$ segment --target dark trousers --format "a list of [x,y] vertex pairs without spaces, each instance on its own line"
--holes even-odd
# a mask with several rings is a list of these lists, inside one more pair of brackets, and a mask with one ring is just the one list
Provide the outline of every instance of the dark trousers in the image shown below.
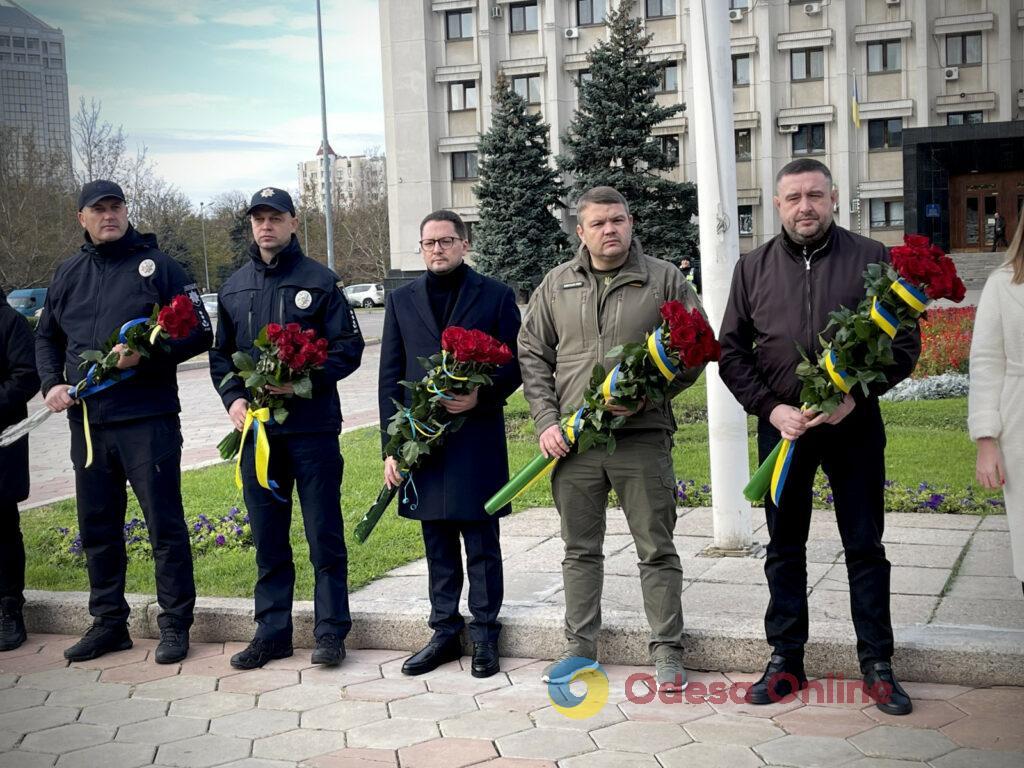
[[19,510],[16,501],[0,501],[0,598],[16,598],[22,605],[25,582],[25,551],[20,526]]
[[191,626],[196,596],[189,539],[184,517],[180,485],[181,435],[179,421],[175,414],[106,425],[92,425],[93,464],[85,469],[85,442],[82,422],[71,421],[71,455],[75,470],[78,518],[83,549],[86,555],[90,586],[90,613],[98,624],[114,626],[126,623],[130,609],[124,597],[127,560],[124,537],[124,528],[127,505],[126,479],[138,499],[148,529],[155,565],[157,598],[161,609],[158,619],[159,627],[176,626],[186,629]]
[[271,436],[270,444],[269,478],[280,485],[277,494],[285,501],[279,501],[257,482],[252,439],[247,437],[242,460],[243,491],[255,544],[258,573],[255,589],[255,619],[258,625],[255,637],[267,640],[290,642],[293,628],[291,612],[294,592],[295,570],[290,540],[293,488],[297,489],[307,542],[315,575],[314,594],[314,637],[332,634],[345,638],[351,627],[347,582],[347,551],[344,537],[340,498],[343,466],[337,435],[332,432]]
[[503,600],[503,572],[499,536],[499,518],[477,521],[421,521],[428,567],[429,593],[432,608],[429,623],[434,632],[434,641],[444,641],[459,634],[465,625],[459,606],[464,578],[460,540],[460,534],[465,545],[466,569],[469,579],[468,606],[473,619],[469,624],[469,634],[472,642],[497,642],[501,627],[497,619]]
[[[838,527],[844,549],[850,590],[851,612],[857,639],[858,655],[862,668],[873,661],[890,659],[894,650],[890,613],[890,568],[881,539],[884,527],[884,449],[886,440],[877,400],[860,403],[840,424],[816,426],[798,439],[779,508],[768,498],[764,501],[770,538],[764,567],[771,596],[764,623],[768,642],[776,653],[801,660],[808,635],[806,548],[811,514],[813,478],[820,464],[831,485]],[[759,459],[763,462],[780,438],[778,431],[763,419],[758,422]]]

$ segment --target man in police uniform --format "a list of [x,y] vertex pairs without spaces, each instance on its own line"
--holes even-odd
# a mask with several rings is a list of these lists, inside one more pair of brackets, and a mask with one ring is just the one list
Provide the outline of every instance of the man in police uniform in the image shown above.
[[[59,266],[50,285],[36,334],[36,361],[46,405],[53,412],[68,411],[80,533],[90,580],[90,611],[95,623],[82,639],[63,653],[70,661],[81,661],[133,646],[126,627],[130,609],[124,597],[127,560],[123,536],[127,499],[124,482],[129,481],[138,499],[147,524],[154,555],[161,638],[154,657],[158,663],[175,663],[186,656],[195,598],[191,555],[180,490],[181,435],[176,377],[176,365],[208,349],[212,339],[211,325],[195,285],[178,263],[158,249],[155,235],[138,233],[129,223],[124,193],[116,183],[100,180],[85,184],[79,196],[79,217],[86,241],[81,250]],[[199,321],[192,334],[145,359],[119,345],[118,367],[132,376],[81,401],[70,398],[68,385],[82,380],[81,352],[97,349],[127,321],[151,315],[154,305],[164,306],[180,293],[190,297]],[[93,458],[87,467],[86,406]]]
[[[329,341],[329,357],[323,368],[312,373],[313,398],[287,397],[287,421],[265,426],[270,445],[269,477],[279,485],[275,493],[260,486],[256,476],[254,441],[247,438],[242,450],[243,491],[256,546],[258,576],[255,588],[256,634],[247,648],[233,656],[230,664],[239,669],[259,668],[271,660],[292,656],[292,607],[295,573],[289,538],[293,487],[297,487],[315,578],[313,664],[339,664],[345,656],[344,640],[351,627],[347,587],[347,557],[340,503],[343,463],[338,444],[342,418],[336,383],[359,368],[364,343],[354,314],[338,286],[338,276],[303,254],[295,234],[298,222],[290,195],[270,186],[254,194],[248,211],[254,239],[249,261],[227,280],[218,294],[218,325],[216,343],[210,353],[211,375],[216,387],[234,368],[231,357],[237,350],[255,355],[254,340],[268,323],[297,323]],[[222,400],[235,427],[242,430],[249,407],[249,393],[236,376],[219,389]],[[292,384],[271,391],[292,396]]]

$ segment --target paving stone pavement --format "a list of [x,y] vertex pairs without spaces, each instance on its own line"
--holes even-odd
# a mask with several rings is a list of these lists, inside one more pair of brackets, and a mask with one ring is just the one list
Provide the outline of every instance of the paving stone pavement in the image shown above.
[[[755,675],[692,672],[690,690],[677,701],[640,703],[652,695],[641,681],[631,688],[640,701],[628,702],[624,681],[650,669],[609,665],[610,701],[590,719],[571,719],[553,709],[538,678],[543,662],[505,657],[499,674],[483,682],[470,678],[468,657],[418,679],[400,675],[401,651],[353,650],[337,670],[318,670],[308,663],[309,650],[296,650],[294,658],[272,662],[261,672],[236,672],[224,662],[238,644],[205,644],[193,650],[218,671],[196,675],[187,664],[161,667],[169,676],[152,680],[152,642],[141,641],[134,649],[69,667],[61,652],[75,638],[33,634],[20,650],[0,655],[0,768],[34,767],[131,768],[154,765],[164,768],[435,768],[612,768],[702,766],[738,768],[774,765],[801,768],[1017,768],[1024,764],[1024,687],[973,688],[925,683],[906,684],[917,705],[913,714],[899,719],[882,714],[853,688],[831,696],[813,690],[770,707],[745,707],[732,702]],[[709,682],[725,683],[716,693]]]
[[[230,423],[211,381],[207,367],[178,371],[179,398],[182,404],[181,422],[184,441],[182,463],[184,469],[196,468],[219,460],[217,445],[230,428]],[[74,494],[74,476],[69,454],[70,434],[65,415],[53,415],[30,434],[30,460],[31,494],[23,504],[22,509],[69,497]],[[380,345],[368,345],[365,350],[360,368],[338,386],[346,430],[377,423],[377,382]],[[28,405],[30,414],[43,406],[41,396],[37,395]]]

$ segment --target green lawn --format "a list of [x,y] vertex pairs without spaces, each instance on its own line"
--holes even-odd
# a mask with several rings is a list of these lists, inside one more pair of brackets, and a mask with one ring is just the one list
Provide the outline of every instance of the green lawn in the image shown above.
[[[887,462],[889,479],[916,487],[920,482],[961,489],[973,483],[974,448],[966,433],[966,399],[882,404],[888,430]],[[73,500],[23,513],[22,524],[28,555],[27,581],[31,589],[78,590],[88,589],[84,564],[55,563],[51,555],[68,545],[56,530],[60,527],[77,528]],[[397,518],[393,505],[364,546],[349,540],[349,581],[352,588],[360,587],[389,570],[424,554],[418,523]],[[346,466],[342,498],[347,534],[374,500],[382,482],[376,427],[348,433],[341,439]],[[695,386],[677,398],[674,404],[680,426],[675,439],[674,459],[677,477],[695,481],[698,486],[710,481],[703,378]],[[196,585],[202,595],[250,596],[255,573],[254,553],[247,549],[228,549],[196,557]],[[241,495],[234,485],[233,466],[222,465],[186,473],[182,482],[187,517],[193,518],[202,513],[214,518],[224,515],[234,506],[241,506]],[[537,450],[525,400],[517,393],[506,410],[510,461],[513,471],[528,462]],[[297,504],[290,531],[297,572],[296,597],[302,600],[312,597],[313,576]],[[154,593],[152,561],[140,558],[129,562],[128,591]],[[516,503],[516,509],[552,505],[549,484],[538,483]],[[135,499],[130,495],[129,517],[141,516]],[[750,458],[754,461],[754,441],[750,440]]]

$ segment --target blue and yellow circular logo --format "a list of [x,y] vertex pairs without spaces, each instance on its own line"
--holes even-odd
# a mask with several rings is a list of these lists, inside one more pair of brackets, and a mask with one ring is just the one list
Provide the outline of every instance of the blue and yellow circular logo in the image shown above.
[[[593,716],[599,712],[607,702],[609,694],[609,685],[608,676],[597,661],[584,657],[573,656],[560,662],[550,673],[548,687],[549,697],[556,711],[572,719],[585,719]],[[578,681],[586,684],[586,693],[579,697],[570,690],[570,685]]]

